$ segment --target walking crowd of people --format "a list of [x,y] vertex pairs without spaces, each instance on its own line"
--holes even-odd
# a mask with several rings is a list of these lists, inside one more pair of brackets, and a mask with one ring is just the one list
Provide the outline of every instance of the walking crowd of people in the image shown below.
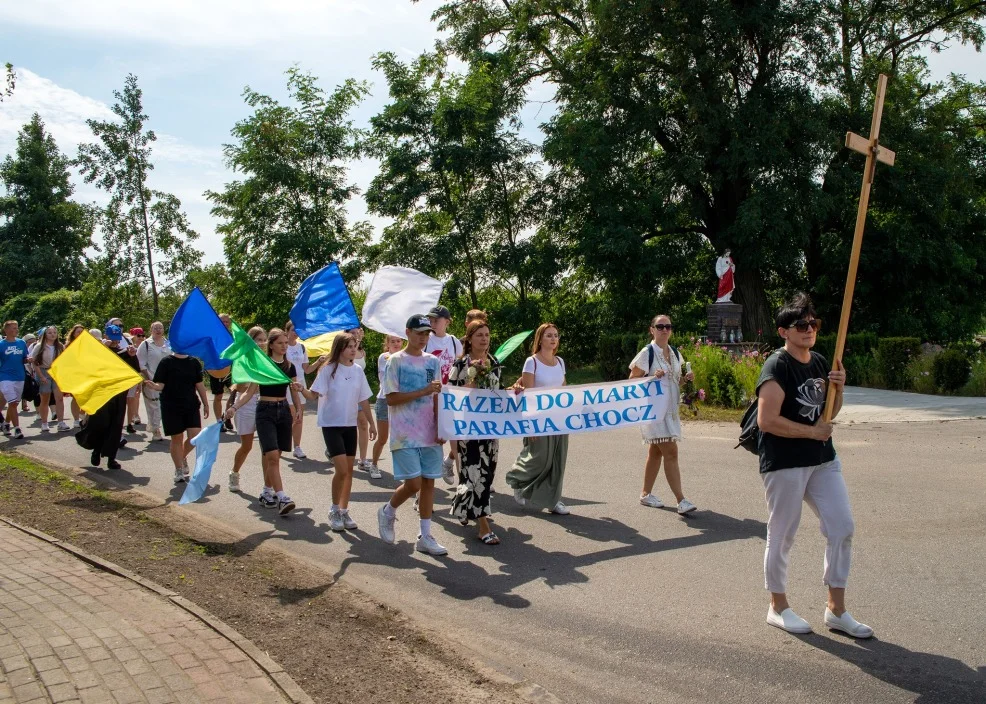
[[[288,379],[284,383],[230,385],[229,370],[204,371],[200,360],[172,350],[161,321],[125,332],[122,319],[109,319],[102,330],[75,325],[62,341],[54,325],[20,339],[17,321],[4,322],[0,351],[0,392],[7,409],[1,432],[16,440],[24,439],[20,418],[34,400],[42,433],[76,431],[79,445],[91,451],[91,465],[120,469],[117,453],[142,424],[139,401],[143,397],[150,442],[168,440],[176,484],[189,481],[188,455],[209,414],[240,438],[227,484],[230,491],[242,492],[241,476],[255,445],[259,443],[263,485],[256,497],[260,505],[287,517],[297,506],[285,490],[281,459],[288,452],[299,460],[308,458],[301,446],[306,401],[317,402],[316,418],[333,471],[328,527],[335,532],[358,529],[350,508],[354,474],[359,469],[371,480],[380,479],[384,448],[389,444],[393,478],[401,483],[376,511],[377,531],[384,542],[394,544],[399,507],[412,500],[419,520],[415,550],[440,557],[449,551],[435,538],[432,522],[436,480],[455,487],[449,514],[463,525],[475,524],[477,540],[490,547],[502,542],[491,526],[493,485],[501,453],[497,439],[447,441],[438,435],[438,397],[444,384],[513,392],[567,385],[559,327],[547,321],[538,327],[519,379],[503,379],[503,368],[492,352],[489,318],[482,310],[469,311],[461,339],[449,333],[453,315],[441,304],[406,321],[405,337],[386,335],[377,363],[376,398],[365,374],[367,354],[361,327],[336,334],[329,354],[311,359],[289,320],[283,329],[250,328],[249,335]],[[845,370],[827,371],[827,361],[811,350],[819,325],[810,301],[801,294],[777,313],[778,334],[786,344],[769,357],[757,386],[760,466],[769,514],[764,570],[770,601],[767,623],[791,632],[808,632],[811,627],[792,610],[785,596],[788,559],[805,502],[816,513],[827,541],[824,574],[829,596],[824,623],[856,637],[870,637],[872,629],[855,621],[845,607],[853,524],[848,495],[831,437],[832,424],[821,420],[827,384],[836,388],[836,413],[841,407]],[[140,384],[120,393],[88,417],[58,387],[48,370],[69,343],[82,334],[91,334],[144,378]],[[570,438],[564,434],[527,438],[504,478],[518,505],[563,516],[571,512],[562,499]],[[646,453],[639,504],[650,509],[665,506],[654,492],[661,468],[681,516],[698,510],[684,494],[678,451],[683,435],[678,402],[670,402],[663,416],[640,426]],[[679,398],[681,384],[694,378],[689,363],[671,341],[674,327],[670,316],[658,315],[650,321],[651,341],[628,363],[628,376],[660,378],[672,400]]]

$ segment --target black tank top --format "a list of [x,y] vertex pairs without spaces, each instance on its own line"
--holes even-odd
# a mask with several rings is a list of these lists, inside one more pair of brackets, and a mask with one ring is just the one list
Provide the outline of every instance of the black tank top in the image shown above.
[[[270,397],[285,398],[289,384],[264,385],[259,385],[259,396],[264,397]],[[279,368],[293,381],[296,376],[296,370],[294,364],[290,362],[285,358],[281,363],[273,362]]]

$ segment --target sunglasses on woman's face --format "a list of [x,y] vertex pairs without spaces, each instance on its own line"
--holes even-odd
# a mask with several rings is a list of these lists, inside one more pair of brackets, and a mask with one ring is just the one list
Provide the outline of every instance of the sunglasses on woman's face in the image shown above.
[[817,332],[821,326],[821,319],[816,318],[809,320],[800,320],[787,327],[795,329],[800,333],[806,333],[809,329],[809,328]]
[[674,329],[672,324],[657,324],[652,327],[658,331],[662,331],[666,330],[670,332]]

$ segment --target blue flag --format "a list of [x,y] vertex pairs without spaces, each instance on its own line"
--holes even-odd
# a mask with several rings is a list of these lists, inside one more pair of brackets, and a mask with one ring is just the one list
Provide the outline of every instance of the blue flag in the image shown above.
[[223,424],[220,420],[202,430],[191,442],[195,449],[195,466],[179,504],[182,505],[199,500],[205,493],[218,452],[221,432]]
[[233,338],[202,292],[196,286],[174,314],[169,331],[170,344],[174,352],[200,358],[206,370],[218,370],[230,367],[231,361],[221,358],[221,353],[233,343]]
[[356,328],[360,324],[344,280],[337,263],[332,262],[310,276],[301,285],[289,316],[299,337],[305,339],[325,333]]

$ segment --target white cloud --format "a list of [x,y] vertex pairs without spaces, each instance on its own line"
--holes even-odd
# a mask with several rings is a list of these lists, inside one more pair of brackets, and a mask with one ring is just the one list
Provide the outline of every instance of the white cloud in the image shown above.
[[381,25],[401,24],[409,17],[421,14],[409,6],[408,0],[207,0],[142,0],[138,3],[131,0],[33,0],[29,2],[10,2],[4,9],[4,23],[23,25],[43,30],[185,46],[217,47],[248,47],[264,44],[282,44],[318,40],[334,40],[377,34]]

